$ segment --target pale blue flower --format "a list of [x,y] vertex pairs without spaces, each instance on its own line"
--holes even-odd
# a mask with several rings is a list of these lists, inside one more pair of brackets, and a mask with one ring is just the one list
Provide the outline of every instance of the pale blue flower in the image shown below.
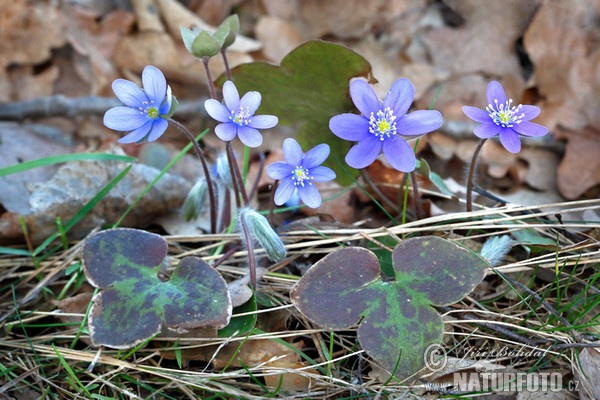
[[261,102],[261,94],[255,91],[251,91],[247,93],[240,99],[238,91],[232,81],[226,81],[223,87],[223,92],[224,104],[212,99],[206,100],[204,104],[207,113],[213,118],[221,123],[215,127],[215,134],[222,140],[227,142],[232,141],[237,135],[244,144],[249,147],[257,147],[262,144],[263,138],[257,129],[268,129],[274,127],[278,122],[278,117],[270,115],[254,115]]
[[327,144],[320,144],[303,154],[301,147],[296,140],[289,138],[283,142],[283,152],[286,162],[274,162],[267,167],[267,174],[273,179],[281,181],[275,193],[274,200],[275,204],[281,205],[287,202],[292,196],[297,191],[301,200],[308,206],[312,208],[316,208],[320,206],[322,201],[320,194],[313,182],[325,182],[335,179],[336,175],[331,169],[320,165],[324,162],[329,155],[330,149]]
[[415,139],[442,126],[442,115],[436,110],[421,110],[406,114],[414,99],[414,87],[408,79],[403,78],[395,81],[382,102],[378,98],[374,91],[366,81],[358,79],[353,81],[350,85],[350,96],[361,115],[347,113],[335,116],[330,121],[329,126],[332,132],[340,138],[358,143],[352,147],[345,157],[346,162],[353,168],[362,169],[372,164],[382,151],[386,159],[393,168],[403,172],[412,172],[416,166],[416,160],[414,152],[406,140]]
[[104,125],[111,129],[119,131],[130,131],[129,134],[117,141],[121,143],[146,142],[156,141],[166,130],[168,125],[167,119],[171,110],[173,98],[163,73],[157,68],[152,66],[146,66],[143,71],[142,76],[143,90],[132,82],[124,79],[118,79],[113,82],[112,87],[116,96],[124,105],[109,109],[104,116]]
[[498,135],[501,143],[510,153],[518,153],[521,148],[521,144],[519,135],[531,137],[543,136],[547,134],[548,129],[536,123],[528,122],[539,115],[540,111],[539,107],[528,105],[521,105],[513,106],[513,99],[507,99],[505,92],[500,83],[496,81],[491,81],[487,87],[486,94],[488,105],[485,110],[476,107],[466,106],[462,107],[463,112],[471,119],[481,124],[474,129],[474,134],[480,138],[487,139]]

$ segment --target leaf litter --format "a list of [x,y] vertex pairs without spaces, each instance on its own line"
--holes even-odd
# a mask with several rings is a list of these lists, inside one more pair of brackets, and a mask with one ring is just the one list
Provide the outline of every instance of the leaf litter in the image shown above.
[[[442,84],[434,106],[447,117],[439,140],[430,137],[420,154],[433,170],[462,183],[469,147],[465,139],[472,129],[457,111],[463,105],[483,104],[481,90],[489,76],[500,77],[517,102],[541,105],[541,119],[556,135],[536,148],[528,146],[515,158],[488,142],[480,163],[481,184],[496,195],[517,204],[532,204],[532,208],[503,207],[487,214],[496,219],[483,229],[480,223],[453,225],[446,213],[436,214],[429,224],[390,227],[395,235],[432,232],[450,235],[465,229],[478,229],[485,235],[500,230],[522,229],[519,214],[541,210],[548,228],[529,221],[545,239],[558,241],[561,252],[543,252],[534,259],[524,257],[525,246],[514,248],[501,270],[514,276],[529,265],[540,273],[523,276],[522,284],[534,281],[531,289],[550,290],[541,276],[558,270],[559,289],[550,298],[564,309],[582,307],[597,314],[597,304],[587,302],[587,293],[597,293],[594,284],[586,285],[585,276],[598,262],[594,247],[600,236],[574,221],[597,218],[597,137],[596,70],[598,60],[593,15],[598,14],[599,2],[577,1],[567,7],[559,2],[510,2],[501,6],[490,0],[428,3],[402,0],[351,7],[339,0],[324,6],[317,1],[240,3],[239,9],[246,13],[245,39],[238,41],[230,56],[234,65],[258,59],[281,60],[300,40],[325,39],[349,46],[373,64],[373,78],[381,80],[374,90],[381,91],[400,74],[416,81],[416,108],[428,108]],[[285,240],[293,254],[287,265],[268,266],[276,273],[263,276],[264,290],[271,299],[259,307],[283,307],[279,312],[264,310],[257,320],[266,338],[256,331],[240,338],[217,338],[205,332],[185,339],[164,337],[162,354],[176,360],[179,351],[190,369],[169,376],[177,383],[205,393],[210,391],[239,396],[264,393],[260,385],[247,384],[248,376],[258,376],[267,387],[311,392],[317,396],[344,392],[335,384],[358,376],[363,384],[352,384],[346,393],[370,389],[402,393],[406,388],[393,382],[384,387],[376,383],[389,379],[383,374],[376,378],[377,365],[356,347],[357,325],[333,336],[290,310],[289,291],[305,266],[317,264],[333,251],[332,243],[374,243],[390,231],[373,229],[390,222],[360,189],[348,190],[343,201],[352,206],[339,215],[332,201],[334,219],[306,220],[287,232]],[[210,27],[203,20],[210,1],[190,2],[190,10],[175,1],[150,1],[156,6],[152,28],[139,26],[148,10],[134,7],[133,12],[108,6],[83,9],[84,3],[64,3],[69,12],[53,3],[32,4],[21,0],[3,6],[0,39],[11,46],[2,53],[0,81],[3,102],[22,100],[68,89],[70,94],[109,95],[113,77],[132,79],[148,64],[159,65],[184,99],[202,96],[204,75],[182,48],[178,32],[179,24]],[[30,238],[35,244],[56,231],[56,216],[68,219],[126,166],[118,163],[78,162],[55,169],[35,169],[18,183],[29,190],[3,201],[3,227],[10,226],[11,235],[1,234],[3,241],[24,241],[18,214],[24,214]],[[467,298],[443,315],[446,347],[464,346],[463,337],[469,337],[471,347],[504,342],[498,333],[481,334],[480,327],[464,320],[500,321],[515,329],[540,329],[534,321],[554,318],[542,308],[523,318],[512,302],[524,301],[512,291],[494,310],[479,313],[477,298]],[[56,280],[41,280],[57,294],[65,288],[68,297],[90,289],[68,290],[83,272],[63,273],[73,267],[73,259],[60,252],[44,260],[2,255],[2,281],[14,283],[16,297],[42,287],[35,280],[51,270]],[[117,190],[70,234],[79,239],[98,226],[116,221],[158,171],[134,166],[128,174],[126,184]],[[161,189],[134,207],[127,224],[138,227],[156,224],[156,216],[178,208],[192,182],[178,177],[163,177]],[[55,307],[44,301],[41,289],[34,302],[21,310],[26,322],[13,321],[1,345],[27,359],[33,354],[22,345],[24,332],[32,332],[26,319],[54,321]],[[66,144],[23,147],[31,158],[71,151],[106,150],[109,140],[83,132],[85,125],[77,120]],[[70,324],[57,331],[47,328],[32,340],[36,356],[56,358],[44,343],[50,336],[72,367],[83,369],[93,360],[91,349],[70,351],[61,335],[77,333]],[[200,234],[168,237],[170,255],[196,254],[210,262],[218,259]],[[155,374],[106,350],[95,368],[125,367],[131,376],[150,380],[168,372],[169,363]],[[579,366],[586,377],[598,373],[593,349],[578,352],[566,350],[552,368]],[[385,196],[395,201],[399,193],[394,171],[382,164],[372,175],[377,178]],[[243,250],[218,267],[228,281],[239,279]],[[570,342],[565,333],[538,331],[532,338]],[[507,364],[501,358],[481,361],[474,370]],[[481,285],[511,290],[489,274]],[[2,310],[13,309],[12,293],[2,291]],[[231,12],[225,4],[206,20],[218,25],[217,14]],[[427,199],[435,207],[456,200],[434,197]],[[329,366],[335,374],[307,362],[306,356]],[[281,371],[293,380],[303,378],[299,383],[280,383]],[[224,70],[218,60],[210,64],[216,77]],[[209,239],[226,246],[233,238],[224,236]],[[219,382],[197,384],[200,373]],[[85,310],[77,309],[72,323],[79,325]],[[589,203],[561,203],[565,199],[591,199]],[[147,347],[138,354],[153,357],[154,347]],[[588,242],[578,240],[577,230],[589,234]],[[182,146],[176,135],[170,135],[170,145]],[[594,398],[592,386],[585,393],[579,398]],[[477,247],[478,239],[457,238]],[[60,128],[66,125],[51,120],[43,121]],[[537,358],[518,360],[533,366]],[[289,36],[278,34],[282,26],[289,30]],[[14,364],[16,373],[25,373],[24,367]],[[202,355],[195,355],[193,348],[206,349]],[[289,273],[286,278],[275,274],[283,269]],[[255,20],[264,21],[259,29],[252,26]],[[14,154],[10,146],[2,146],[6,154]],[[67,15],[77,15],[81,18],[64,21]],[[25,215],[25,208],[34,208],[37,212]],[[219,150],[209,139],[211,153]],[[190,124],[203,124],[198,116]],[[235,367],[219,375],[224,366]],[[68,23],[66,32],[56,28]],[[498,216],[507,224],[496,224]],[[91,118],[88,126],[100,122]],[[156,357],[152,363],[166,362]],[[270,143],[265,151],[275,150]]]

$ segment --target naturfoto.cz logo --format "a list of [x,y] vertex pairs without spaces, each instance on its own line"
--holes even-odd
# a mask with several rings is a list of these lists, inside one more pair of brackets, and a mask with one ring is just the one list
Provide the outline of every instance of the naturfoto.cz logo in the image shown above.
[[[428,383],[429,390],[441,391],[453,393],[478,392],[543,392],[578,391],[578,382],[570,380],[564,381],[564,376],[558,372],[508,372],[496,370],[492,372],[455,372],[445,375],[444,383]],[[426,367],[433,372],[443,372],[448,362],[448,357],[441,345],[435,344],[427,347],[424,357]],[[478,356],[495,357],[519,356],[526,357],[536,355],[528,351],[519,352],[509,351],[505,348],[491,351],[469,351],[470,356],[477,354]],[[543,351],[537,351],[542,355]]]

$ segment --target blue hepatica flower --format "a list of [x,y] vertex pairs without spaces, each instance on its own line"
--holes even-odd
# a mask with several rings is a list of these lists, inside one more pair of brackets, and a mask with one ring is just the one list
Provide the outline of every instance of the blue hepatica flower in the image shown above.
[[540,111],[539,107],[528,105],[520,105],[514,106],[512,98],[507,100],[505,92],[500,83],[492,80],[487,87],[486,95],[488,104],[485,110],[479,108],[468,106],[462,107],[464,114],[481,125],[474,129],[474,134],[480,138],[485,139],[498,135],[501,143],[510,153],[518,153],[521,148],[520,135],[532,137],[542,136],[547,134],[547,128],[535,123],[528,122],[539,115]]
[[267,173],[272,179],[279,180],[280,183],[275,193],[274,200],[275,204],[281,205],[287,202],[294,194],[297,191],[301,200],[308,206],[312,208],[316,208],[320,206],[322,201],[318,190],[312,182],[324,182],[332,180],[336,177],[336,173],[329,168],[319,165],[324,162],[329,155],[330,149],[327,144],[320,144],[303,154],[301,147],[296,140],[289,138],[283,142],[283,154],[286,162],[274,162],[267,167]]
[[383,151],[384,156],[392,167],[403,172],[410,172],[415,169],[416,163],[414,152],[407,140],[416,138],[439,128],[442,124],[442,115],[436,110],[422,110],[406,114],[414,99],[414,87],[408,79],[403,78],[395,81],[382,102],[377,97],[374,91],[365,80],[353,80],[350,85],[350,95],[361,115],[346,113],[331,118],[329,126],[333,133],[340,138],[358,143],[352,147],[345,157],[346,162],[352,167],[359,169],[364,168],[371,164],[379,155]]
[[206,100],[204,104],[207,113],[214,119],[221,122],[215,129],[216,135],[222,140],[228,142],[238,136],[244,145],[251,147],[259,147],[262,143],[262,137],[257,129],[268,129],[274,127],[278,122],[278,117],[270,115],[254,115],[261,102],[261,94],[255,91],[251,91],[247,93],[240,99],[238,91],[232,81],[226,81],[223,87],[223,91],[224,105],[216,100],[212,99]]
[[143,90],[134,83],[123,79],[118,79],[113,82],[112,87],[116,96],[125,105],[109,109],[104,116],[104,125],[111,129],[119,131],[130,131],[130,133],[117,141],[121,143],[129,143],[146,141],[151,142],[156,140],[166,131],[168,124],[167,119],[172,103],[171,91],[162,72],[158,68],[151,66],[146,66],[143,71],[142,76]]

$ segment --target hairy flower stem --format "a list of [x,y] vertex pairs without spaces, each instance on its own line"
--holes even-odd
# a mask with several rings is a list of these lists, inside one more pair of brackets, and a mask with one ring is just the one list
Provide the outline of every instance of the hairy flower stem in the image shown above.
[[202,57],[202,62],[204,66],[206,74],[207,80],[207,82],[211,96],[212,99],[217,99],[215,86],[213,81],[211,71],[210,73],[209,63],[210,57]]
[[193,145],[195,151],[201,162],[207,185],[210,207],[210,217],[211,233],[216,233],[216,207],[217,207],[215,194],[209,168],[203,151],[199,145],[195,138],[187,128],[176,120],[171,119],[167,120],[176,127],[179,131],[183,133],[186,137]]
[[257,283],[256,274],[256,265],[254,255],[254,250],[252,242],[252,238],[246,223],[243,213],[239,213],[240,221],[242,229],[244,233],[243,235],[246,241],[246,247],[248,255],[248,263],[250,278],[250,283],[251,287],[255,292]]
[[480,141],[475,149],[472,160],[469,167],[467,182],[466,193],[466,211],[468,212],[472,211],[472,193],[474,174],[478,156],[483,146],[487,139],[482,139]]
[[222,48],[220,52],[221,52],[222,57],[224,64],[227,80],[232,81],[231,71],[229,65],[228,60],[226,54],[226,49]]
[[421,207],[419,192],[418,188],[418,184],[415,172],[411,170],[410,175],[410,177],[413,188],[413,200],[415,208],[415,216],[418,221],[422,218]]
[[232,179],[234,180],[234,187],[237,186],[238,192],[241,196],[244,206],[249,206],[249,200],[245,188],[241,173],[238,165],[235,159],[235,155],[230,141],[226,144],[226,149],[232,175]]

